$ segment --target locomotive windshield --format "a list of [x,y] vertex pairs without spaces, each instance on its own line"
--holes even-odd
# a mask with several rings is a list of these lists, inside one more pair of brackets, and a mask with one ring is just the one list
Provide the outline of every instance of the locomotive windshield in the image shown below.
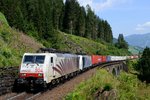
[[23,64],[24,63],[36,63],[43,64],[45,59],[45,56],[41,56],[37,55],[39,56],[31,55],[26,55],[24,58]]

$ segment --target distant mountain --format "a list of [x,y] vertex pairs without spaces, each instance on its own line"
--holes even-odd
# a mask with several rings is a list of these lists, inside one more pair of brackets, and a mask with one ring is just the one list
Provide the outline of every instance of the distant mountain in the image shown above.
[[136,55],[137,54],[142,53],[144,49],[140,47],[134,46],[129,46],[129,50],[131,53]]
[[150,33],[146,33],[148,34],[136,34],[125,37],[125,39],[128,43],[129,45],[136,46],[144,48],[147,46],[148,47],[150,47]]

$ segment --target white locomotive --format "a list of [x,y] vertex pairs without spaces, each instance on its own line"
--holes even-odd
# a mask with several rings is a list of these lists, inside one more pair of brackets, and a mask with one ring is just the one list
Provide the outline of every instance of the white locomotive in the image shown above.
[[38,86],[38,87],[41,86],[45,88],[49,83],[55,84],[57,81],[57,84],[60,80],[65,79],[66,79],[89,67],[92,65],[91,61],[91,57],[86,55],[79,55],[64,53],[25,53],[23,57],[19,72],[19,77],[17,80],[17,84],[22,86],[23,85],[24,85],[32,89]]

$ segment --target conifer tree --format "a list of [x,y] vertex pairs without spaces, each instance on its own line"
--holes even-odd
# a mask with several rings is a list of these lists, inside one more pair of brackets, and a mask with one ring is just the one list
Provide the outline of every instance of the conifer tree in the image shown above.
[[76,1],[78,0],[66,0],[65,7],[64,23],[63,28],[64,26],[64,31],[68,33],[75,34],[76,33],[77,19],[79,17],[77,17],[79,13],[80,12],[78,12],[80,7],[78,2]]
[[98,35],[97,35],[99,39],[105,40],[104,39],[104,21],[99,18],[98,25]]
[[86,7],[87,11],[86,20],[86,28],[85,37],[90,38],[92,38],[93,24],[93,20],[94,12],[92,11],[90,6],[88,4]]
[[128,49],[128,45],[126,41],[125,42],[123,34],[119,34],[118,41],[116,44],[117,47],[121,49],[121,48]]
[[43,18],[44,16],[43,22],[44,20],[44,30],[45,28],[44,33],[44,39],[48,40],[53,37],[54,33],[52,21],[52,7],[51,9],[52,5],[52,1],[50,0],[42,0],[46,2],[44,2],[45,4],[43,6],[45,5],[45,12]]
[[104,23],[103,28],[104,26],[104,40],[109,43],[112,43],[112,39],[113,39],[111,28],[108,22],[105,20]]
[[142,79],[148,81],[146,82],[150,82],[150,76],[149,78],[150,74],[150,48],[146,47],[143,52],[142,57],[140,58],[136,67],[136,70],[139,71],[139,72],[142,77]]
[[77,31],[76,35],[81,36],[83,37],[85,33],[85,25],[86,21],[85,23],[86,13],[84,7],[80,7],[78,18],[77,25]]
[[96,40],[100,38],[101,39],[107,42],[111,43],[112,41],[112,31],[110,26],[108,22],[99,18],[94,12],[88,4],[85,11],[85,8],[80,6],[77,0],[66,0],[65,4],[64,5],[63,0],[0,0],[0,11],[6,16],[10,26],[14,27],[20,30],[21,30],[31,36],[35,37],[39,40],[41,39],[49,40],[49,38],[51,38],[55,37],[54,33],[54,29],[64,31],[64,32],[73,34],[89,38]]
[[61,17],[63,9],[64,6],[63,1],[63,0],[52,0],[52,9],[53,23],[53,27],[58,30],[59,28],[59,24],[62,18],[61,19],[62,15]]

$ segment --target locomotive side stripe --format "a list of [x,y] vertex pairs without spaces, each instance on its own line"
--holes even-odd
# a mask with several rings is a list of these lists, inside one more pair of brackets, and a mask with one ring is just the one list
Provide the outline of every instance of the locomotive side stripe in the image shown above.
[[57,64],[56,66],[60,69],[62,73],[64,73],[63,68]]
[[59,63],[63,70],[65,70],[65,68],[63,66],[62,61]]
[[54,70],[60,74],[61,75],[63,75],[61,71],[55,67],[53,67],[53,71]]

